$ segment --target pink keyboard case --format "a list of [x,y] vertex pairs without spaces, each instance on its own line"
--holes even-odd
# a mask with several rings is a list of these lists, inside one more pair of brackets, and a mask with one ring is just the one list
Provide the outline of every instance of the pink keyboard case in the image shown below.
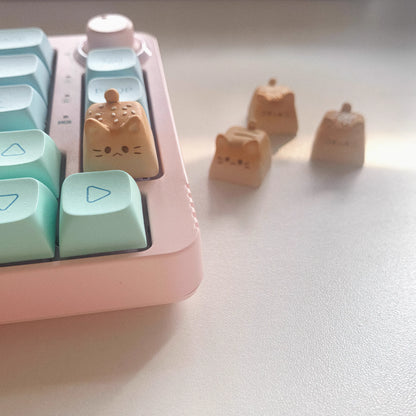
[[[7,323],[132,308],[176,302],[189,297],[197,288],[202,278],[200,233],[189,186],[181,156],[172,114],[157,41],[154,37],[143,33],[135,33],[142,46],[139,57],[143,70],[146,74],[149,105],[153,110],[152,126],[157,139],[162,175],[156,179],[137,182],[146,199],[152,246],[144,251],[86,257],[74,259],[49,261],[0,267],[0,323]],[[52,47],[57,51],[54,87],[49,133],[66,158],[65,176],[81,171],[81,104],[84,91],[82,86],[85,60],[77,51],[84,40],[84,35],[48,37]]]

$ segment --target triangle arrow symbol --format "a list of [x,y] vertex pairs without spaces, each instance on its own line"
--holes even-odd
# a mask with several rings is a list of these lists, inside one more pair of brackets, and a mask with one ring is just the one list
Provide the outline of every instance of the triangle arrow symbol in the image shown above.
[[105,198],[111,194],[111,191],[106,189],[94,186],[88,186],[87,189],[87,202],[89,203],[93,203]]
[[0,211],[5,211],[17,200],[19,195],[17,194],[7,194],[5,195],[0,195]]
[[23,147],[19,144],[17,143],[13,143],[6,149],[1,153],[1,156],[19,156],[25,154],[26,152]]

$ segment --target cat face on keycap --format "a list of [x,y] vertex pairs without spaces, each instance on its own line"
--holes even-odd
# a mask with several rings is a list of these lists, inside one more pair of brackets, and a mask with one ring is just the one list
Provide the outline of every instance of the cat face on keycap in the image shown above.
[[268,135],[263,131],[252,128],[248,129],[241,127],[232,127],[224,134],[218,134],[216,141],[216,151],[210,169],[210,178],[251,186],[259,186],[265,174],[269,168],[271,159],[270,142]]
[[323,134],[323,139],[327,145],[333,146],[350,147],[348,146],[356,147],[362,145],[364,128],[364,119],[361,115],[351,112],[350,106],[343,105],[349,110],[333,111],[327,112],[321,124],[321,131]]
[[216,146],[215,163],[222,166],[223,168],[247,170],[255,168],[259,163],[260,154],[259,147],[259,143],[256,139],[255,136],[249,133],[234,131],[229,132],[225,135],[219,134],[216,141]]
[[105,95],[107,103],[93,105],[88,109],[84,129],[83,155],[84,163],[84,171],[112,170],[116,169],[123,170],[136,178],[145,178],[157,176],[159,168],[152,131],[144,109],[138,102],[118,102],[118,94],[116,90],[108,90]]
[[315,160],[321,160],[360,166],[364,163],[365,149],[364,119],[362,115],[351,112],[351,104],[345,103],[342,107],[341,111],[330,111],[326,113],[317,131],[315,138],[311,157]]
[[252,99],[249,110],[249,121],[255,122],[258,128],[264,130],[270,135],[295,135],[298,129],[296,113],[294,103],[294,94],[288,87],[277,85],[275,79],[271,79],[268,84],[257,88]]
[[85,126],[85,131],[88,137],[90,137],[89,144],[89,149],[90,157],[107,159],[118,158],[138,158],[142,155],[143,145],[138,144],[137,136],[143,133],[144,127],[139,117],[136,115],[129,119],[118,128],[111,131],[109,127],[93,119],[87,119]]

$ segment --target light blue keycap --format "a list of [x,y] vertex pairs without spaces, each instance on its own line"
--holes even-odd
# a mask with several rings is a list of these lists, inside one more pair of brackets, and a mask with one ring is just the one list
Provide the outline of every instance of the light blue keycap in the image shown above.
[[140,79],[131,77],[112,77],[110,78],[95,78],[90,81],[87,88],[87,104],[86,108],[93,104],[106,102],[104,94],[108,89],[115,88],[119,93],[119,102],[132,101],[136,101],[140,103],[145,110],[146,114],[149,120],[148,103],[144,84]]
[[59,239],[60,253],[61,257],[67,257],[114,251],[145,248],[147,243],[140,191],[135,181],[125,171],[110,171],[88,172],[74,174],[66,178],[62,186],[60,206]]
[[26,55],[20,55],[0,56],[0,86],[11,85],[27,84],[33,87],[43,98],[46,104],[48,103],[48,94],[50,79],[49,71],[36,55],[32,54],[28,54]]
[[0,131],[22,130],[29,129],[39,129],[43,130],[45,126],[47,114],[47,108],[45,103],[39,94],[29,85],[19,85],[17,86],[0,86]]
[[36,54],[46,66],[50,74],[52,71],[53,58],[54,52],[44,32],[38,28],[22,28],[20,29],[8,29],[0,30],[0,55],[31,54]]
[[133,49],[125,48],[108,48],[104,49],[96,49],[89,52],[87,60],[86,79],[86,86],[93,78],[110,77],[138,77],[142,83],[143,81],[143,76],[141,66],[137,56]]
[[47,187],[37,180],[29,178],[12,179],[0,180],[0,263],[4,263],[40,259],[52,258],[55,254],[56,226],[56,218],[58,206],[56,198]]
[[61,155],[54,142],[47,134],[40,130],[24,130],[22,131],[0,132],[0,179],[5,179],[25,177],[31,177],[37,179],[50,188],[57,198],[59,195],[60,185]]

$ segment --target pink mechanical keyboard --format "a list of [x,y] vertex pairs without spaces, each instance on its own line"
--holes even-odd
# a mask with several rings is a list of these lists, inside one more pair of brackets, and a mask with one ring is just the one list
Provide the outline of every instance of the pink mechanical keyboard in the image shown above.
[[[176,302],[187,298],[197,289],[202,277],[200,233],[189,186],[180,151],[165,80],[157,40],[148,34],[135,32],[129,19],[120,15],[101,15],[88,21],[86,35],[54,36],[49,38],[39,29],[33,28],[0,30],[0,323],[8,323],[132,308]],[[120,94],[120,101],[139,101],[148,115],[155,142],[159,169],[158,174],[150,178],[135,179],[141,195],[146,245],[136,249],[96,249],[96,253],[63,256],[59,248],[60,235],[59,220],[62,215],[60,189],[65,178],[83,171],[82,142],[85,111],[94,100],[94,94],[103,95],[98,87],[92,87],[90,82],[100,78],[100,74],[86,71],[88,56],[92,50],[109,51],[108,57],[101,58],[105,64],[119,64],[114,51],[120,49],[134,51],[140,70],[137,75],[144,90],[138,94],[128,82],[137,82],[131,74],[112,86],[110,80],[118,74],[108,73],[103,88],[115,88]],[[46,258],[30,254],[41,244],[31,240],[32,229],[24,228],[20,216],[19,205],[25,198],[26,188],[50,202],[44,202],[48,210],[54,209],[53,240],[53,254]],[[24,170],[18,160],[29,153],[32,145],[26,136],[35,135],[45,141],[43,135],[53,139],[61,157],[60,174],[54,187],[38,172],[49,169],[45,164],[52,156],[45,156],[46,161],[31,174],[32,170]],[[117,194],[110,183],[99,186],[85,182],[87,203],[105,201],[110,193]],[[85,240],[102,234],[87,225],[74,237],[81,247]],[[35,60],[41,62],[35,71],[19,71],[20,66],[30,67]],[[20,251],[28,250],[30,257],[20,256]],[[48,55],[49,45],[52,52]],[[46,113],[42,113],[44,104]]]

